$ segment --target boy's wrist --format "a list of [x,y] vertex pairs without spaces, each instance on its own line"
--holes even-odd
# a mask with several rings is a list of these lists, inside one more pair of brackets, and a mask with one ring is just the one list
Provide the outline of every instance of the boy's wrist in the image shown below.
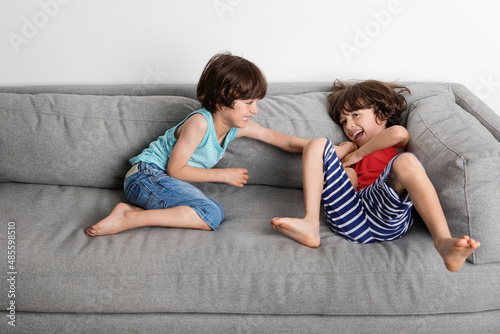
[[343,149],[345,149],[345,154],[349,154],[356,151],[358,148],[358,147],[354,142],[348,141],[346,141],[341,143],[337,146],[342,146]]
[[354,156],[356,157],[358,161],[362,160],[366,155],[364,153],[362,149],[362,147],[359,148],[353,151]]
[[220,168],[222,169],[214,169],[210,170],[214,173],[215,179],[214,177],[214,182],[227,183],[228,183],[229,176],[226,170],[227,169]]

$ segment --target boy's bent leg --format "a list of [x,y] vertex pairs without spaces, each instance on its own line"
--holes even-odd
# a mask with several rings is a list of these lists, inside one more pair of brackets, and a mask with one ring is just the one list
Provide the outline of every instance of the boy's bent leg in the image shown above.
[[188,199],[178,201],[176,206],[166,207],[165,202],[153,196],[148,200],[149,206],[145,209],[124,203],[119,203],[107,217],[86,230],[86,235],[91,236],[114,234],[127,230],[139,227],[151,226],[198,229],[205,230],[216,230],[223,219],[224,213],[222,206],[215,201],[205,196],[202,192],[198,190],[199,194]]
[[275,218],[271,220],[271,225],[280,232],[305,245],[314,248],[320,246],[319,223],[319,219],[321,204],[321,197],[324,179],[323,174],[323,154],[328,140],[325,138],[319,138],[310,141],[304,148],[302,166],[304,198],[305,208],[305,215],[303,219],[293,218]]
[[212,228],[200,218],[198,214],[191,208],[187,206],[182,206],[165,209],[157,209],[147,210],[124,203],[118,203],[107,217],[89,228],[84,232],[88,236],[98,236],[115,234],[127,230],[139,227],[150,226],[172,227],[183,228],[189,228],[207,230],[212,230]]
[[131,187],[131,192],[127,191],[127,198],[133,203],[149,211],[155,210],[154,214],[148,213],[146,216],[150,215],[155,220],[150,222],[149,226],[158,226],[182,228],[191,228],[207,230],[216,230],[223,219],[224,213],[222,206],[214,200],[208,197],[199,189],[190,183],[173,178],[162,172],[158,172],[151,177],[147,177],[135,183],[137,187]]
[[432,235],[436,249],[444,260],[446,268],[451,271],[455,271],[461,268],[467,257],[480,246],[480,243],[467,236],[460,238],[452,238],[444,213],[440,204],[438,196],[421,163],[413,154],[407,153],[398,156],[395,160],[390,174],[388,178],[388,185],[401,195],[407,190],[416,209]]
[[149,226],[155,226],[198,229],[207,230],[215,230],[222,221],[223,217],[223,209],[217,202],[205,196],[199,189],[188,183],[171,178],[162,172],[151,168],[135,175],[133,182],[128,182],[125,190],[127,197],[135,206],[119,202],[108,216],[85,231],[87,236],[95,236],[113,234],[138,227]]
[[188,206],[178,206],[164,209],[138,210],[129,211],[125,212],[124,226],[127,229],[145,226],[151,226],[198,229],[207,230],[213,230],[195,211],[195,210]]

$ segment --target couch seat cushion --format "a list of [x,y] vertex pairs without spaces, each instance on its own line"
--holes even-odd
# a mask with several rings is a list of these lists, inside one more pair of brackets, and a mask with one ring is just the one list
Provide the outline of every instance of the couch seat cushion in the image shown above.
[[[426,229],[418,221],[406,235],[397,241],[365,245],[355,244],[335,236],[322,220],[320,233],[322,245],[317,249],[308,248],[275,231],[268,223],[273,216],[299,216],[303,213],[302,190],[249,185],[242,189],[220,184],[204,184],[202,190],[210,194],[226,208],[226,218],[216,232],[148,227],[109,236],[92,238],[84,236],[84,229],[107,215],[116,203],[124,199],[121,191],[79,187],[15,184],[0,184],[0,210],[3,214],[2,229],[6,230],[6,221],[16,222],[17,263],[18,275],[16,301],[19,311],[45,312],[128,313],[215,313],[301,315],[307,314],[330,315],[408,315],[471,312],[500,309],[498,294],[490,293],[492,287],[498,286],[498,266],[481,265],[481,275],[477,275],[477,266],[467,262],[458,273],[449,273],[445,268]],[[5,260],[0,268],[0,289],[7,291]],[[6,249],[7,238],[0,238],[0,248]]]

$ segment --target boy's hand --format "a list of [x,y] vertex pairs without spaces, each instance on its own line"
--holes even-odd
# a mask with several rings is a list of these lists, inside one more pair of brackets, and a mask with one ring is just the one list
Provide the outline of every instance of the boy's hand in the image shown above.
[[339,144],[339,146],[341,146],[345,147],[346,150],[348,150],[347,153],[350,153],[358,149],[358,147],[354,142],[348,141],[346,141]]
[[345,156],[341,161],[344,167],[349,167],[353,165],[362,160],[363,157],[358,154],[358,150],[355,150],[355,151]]
[[341,161],[351,153],[355,151],[357,149],[357,145],[355,143],[348,141],[347,141],[335,146],[335,149],[338,157]]
[[226,168],[228,169],[224,169],[225,173],[225,180],[224,182],[237,187],[242,187],[246,184],[249,177],[248,175],[248,171],[246,169],[242,168]]

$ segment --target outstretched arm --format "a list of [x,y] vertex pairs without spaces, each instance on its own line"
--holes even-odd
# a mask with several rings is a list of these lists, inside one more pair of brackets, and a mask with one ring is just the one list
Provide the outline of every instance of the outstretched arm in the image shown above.
[[294,153],[301,153],[306,144],[311,140],[302,138],[286,135],[268,128],[263,127],[252,121],[250,121],[247,127],[238,130],[236,137],[246,137],[255,139],[269,144],[277,147],[283,150]]
[[351,166],[363,159],[366,156],[374,152],[393,146],[399,149],[401,152],[405,150],[409,140],[409,133],[403,126],[395,125],[386,129],[374,137],[365,144],[353,152],[345,156],[342,160],[343,166]]

